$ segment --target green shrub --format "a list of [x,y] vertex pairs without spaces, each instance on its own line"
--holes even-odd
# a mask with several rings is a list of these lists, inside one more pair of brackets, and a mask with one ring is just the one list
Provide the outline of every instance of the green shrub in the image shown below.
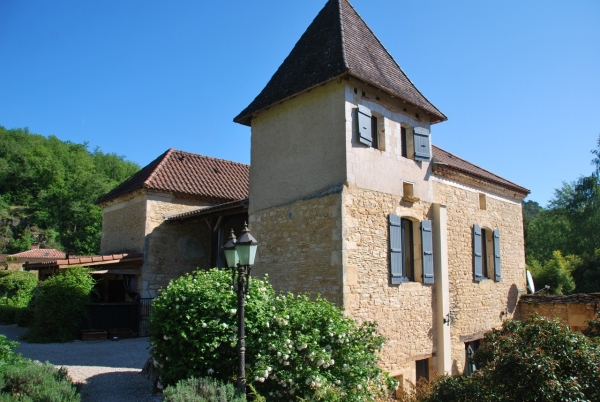
[[35,310],[34,308],[27,307],[25,308],[20,308],[16,311],[15,316],[15,321],[18,326],[23,327],[29,327],[31,323],[32,323],[34,318]]
[[1,305],[0,306],[0,323],[5,324],[12,324],[16,323],[16,315],[19,309],[19,308],[11,306]]
[[544,401],[600,401],[600,345],[580,333],[574,332],[558,322],[535,316],[524,322],[511,320],[505,321],[501,329],[496,329],[485,335],[485,342],[476,352],[473,357],[478,369],[471,377],[456,376],[439,378],[435,381],[432,390],[422,402],[499,401],[513,402]]
[[19,307],[26,307],[33,296],[33,294],[38,282],[36,275],[26,271],[16,271],[8,270],[6,271],[0,271],[0,305]]
[[27,359],[21,359],[16,364],[6,367],[0,374],[0,392],[5,395],[16,396],[20,397],[12,400],[26,401],[71,402],[80,401],[80,397],[75,386],[71,382],[67,375],[67,372],[65,368],[57,369],[52,365],[48,363],[43,364],[37,363]]
[[245,395],[235,396],[235,389],[232,383],[224,384],[216,379],[208,378],[192,378],[180,381],[174,386],[170,386],[165,389],[163,393],[164,402],[246,402]]
[[29,342],[66,342],[75,339],[81,323],[86,316],[87,305],[90,301],[90,297],[94,282],[89,270],[81,267],[73,267],[52,276],[39,284],[35,305],[34,318],[26,337]]
[[600,317],[596,316],[593,320],[587,321],[587,325],[586,329],[582,332],[587,337],[596,339],[600,340]]
[[16,342],[7,340],[6,336],[0,334],[0,372],[4,366],[12,364],[13,360],[15,359],[15,355],[13,351],[19,344]]
[[[377,394],[386,394],[398,383],[379,370],[377,355],[385,339],[376,333],[376,324],[367,322],[359,326],[354,320],[344,317],[342,310],[321,298],[311,302],[308,296],[276,295],[268,282],[252,278],[246,308],[246,376],[259,393],[269,400],[278,400],[303,398],[309,400],[324,392],[343,396],[345,401],[364,401]],[[171,385],[182,379],[209,375],[227,383],[236,376],[237,358],[237,318],[236,314],[237,298],[232,288],[230,272],[214,269],[209,271],[198,271],[170,282],[169,287],[154,300],[150,324],[152,355],[157,364],[162,384]]]

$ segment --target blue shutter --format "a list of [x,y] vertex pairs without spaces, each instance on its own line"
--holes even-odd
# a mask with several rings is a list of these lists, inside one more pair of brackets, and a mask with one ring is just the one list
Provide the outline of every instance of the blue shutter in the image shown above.
[[372,137],[372,124],[371,119],[372,115],[370,110],[364,106],[358,104],[358,128],[359,142],[368,146],[371,146],[373,140]]
[[433,284],[434,282],[433,246],[432,229],[432,224],[431,220],[426,220],[421,222],[422,249],[423,283],[426,284]]
[[391,284],[401,284],[404,280],[402,273],[403,271],[402,245],[401,222],[401,218],[391,213],[389,216],[390,247],[391,275]]
[[473,227],[473,254],[474,276],[474,281],[480,281],[483,279],[482,266],[482,244],[481,227],[475,224]]
[[500,233],[499,229],[493,230],[493,238],[494,260],[494,273],[495,281],[497,282],[501,280],[501,272],[500,249]]
[[429,161],[431,159],[430,146],[430,139],[429,130],[425,128],[419,127],[415,127],[413,131],[414,133],[414,144],[415,160]]

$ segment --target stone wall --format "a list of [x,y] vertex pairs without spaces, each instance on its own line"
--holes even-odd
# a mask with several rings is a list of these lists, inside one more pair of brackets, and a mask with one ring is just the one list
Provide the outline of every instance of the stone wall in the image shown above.
[[145,229],[146,211],[146,195],[140,191],[135,194],[130,194],[118,202],[103,206],[102,234],[100,254],[110,254],[126,252],[144,252],[144,246]]
[[[511,318],[515,312],[519,290],[525,290],[525,262],[521,202],[489,193],[484,193],[486,197],[486,210],[480,209],[479,196],[482,191],[472,187],[445,179],[434,177],[435,202],[447,205],[448,229],[448,262],[450,297],[450,308],[453,372],[462,373],[464,369],[465,355],[465,342],[481,338],[484,332],[500,326],[504,319]],[[472,233],[474,223],[491,230],[500,229],[500,237],[502,277],[500,283],[488,278],[478,283],[473,280],[473,237]]]
[[142,291],[142,297],[156,297],[159,288],[167,286],[169,281],[178,277],[199,267],[207,268],[210,264],[211,233],[207,225],[200,221],[164,221],[164,216],[194,210],[210,204],[202,202],[181,199],[158,195],[148,195],[146,213],[145,232],[144,263],[141,278],[138,285]]
[[341,194],[335,193],[321,197],[299,201],[283,206],[250,213],[249,218],[249,228],[259,244],[256,264],[253,269],[253,276],[261,276],[268,273],[275,290],[290,291],[295,293],[309,292],[313,295],[320,294],[332,302],[341,305],[342,269],[341,230]]
[[534,314],[538,314],[551,319],[558,319],[562,323],[571,327],[571,329],[581,331],[587,327],[586,322],[595,318],[600,304],[600,294],[594,294],[556,295],[523,295],[519,300],[517,312],[517,318],[521,320],[525,320]]
[[[432,286],[421,284],[420,274],[414,273],[418,281],[395,285],[390,284],[389,236],[388,219],[390,213],[414,220],[414,239],[420,238],[418,222],[429,218],[431,204],[423,202],[411,204],[401,201],[401,196],[361,189],[353,186],[345,187],[343,195],[343,221],[344,303],[346,314],[361,321],[378,321],[380,333],[388,339],[381,353],[383,369],[390,372],[394,376],[401,376],[406,380],[415,382],[415,361],[432,357],[435,352],[435,334],[433,326],[434,320],[435,298]],[[421,248],[415,247],[415,266],[419,265]]]

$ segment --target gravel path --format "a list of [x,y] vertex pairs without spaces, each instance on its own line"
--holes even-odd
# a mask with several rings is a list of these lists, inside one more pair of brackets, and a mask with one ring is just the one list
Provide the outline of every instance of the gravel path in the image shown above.
[[161,397],[152,395],[152,383],[140,374],[142,368],[149,357],[148,338],[138,338],[115,341],[74,341],[70,343],[36,344],[26,342],[19,340],[19,336],[27,330],[16,325],[0,325],[0,334],[6,335],[8,339],[21,342],[16,351],[25,357],[43,362],[47,361],[57,366],[65,366],[74,382],[82,383],[81,394],[83,402],[156,402],[161,401]]

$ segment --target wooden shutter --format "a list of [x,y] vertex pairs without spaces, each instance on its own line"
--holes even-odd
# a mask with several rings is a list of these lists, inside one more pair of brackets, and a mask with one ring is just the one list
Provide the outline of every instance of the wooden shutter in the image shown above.
[[421,222],[422,251],[423,275],[423,284],[433,284],[434,282],[433,246],[432,229],[432,224],[431,220],[426,220]]
[[390,252],[391,270],[391,284],[399,284],[403,282],[403,274],[402,241],[401,218],[393,214],[389,214],[389,219]]
[[473,227],[473,254],[474,276],[474,281],[480,281],[483,279],[482,266],[482,244],[481,227],[475,224]]
[[371,146],[373,140],[372,137],[372,124],[371,119],[372,115],[370,110],[364,106],[358,104],[358,128],[359,142],[368,146]]
[[414,141],[415,160],[429,161],[431,159],[430,146],[430,139],[429,130],[421,127],[415,127],[413,131],[414,131]]
[[501,280],[501,270],[500,247],[500,233],[499,228],[493,231],[494,266],[494,280],[497,282]]

